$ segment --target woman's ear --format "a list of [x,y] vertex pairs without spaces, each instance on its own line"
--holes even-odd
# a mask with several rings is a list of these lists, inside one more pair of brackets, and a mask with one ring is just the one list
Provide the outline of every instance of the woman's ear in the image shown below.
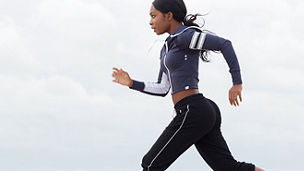
[[167,14],[167,18],[169,21],[173,20],[173,14],[170,10]]

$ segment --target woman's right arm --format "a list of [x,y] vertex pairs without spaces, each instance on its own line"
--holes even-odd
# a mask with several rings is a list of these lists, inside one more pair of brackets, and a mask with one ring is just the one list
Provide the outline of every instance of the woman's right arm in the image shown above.
[[127,86],[131,89],[133,89],[147,94],[159,96],[163,96],[163,97],[167,95],[170,89],[170,83],[166,74],[161,70],[160,70],[157,82],[143,82],[135,80],[132,80],[127,72],[126,72],[121,69],[113,68],[113,70],[114,70],[112,75],[114,78],[113,82],[119,83],[119,84]]

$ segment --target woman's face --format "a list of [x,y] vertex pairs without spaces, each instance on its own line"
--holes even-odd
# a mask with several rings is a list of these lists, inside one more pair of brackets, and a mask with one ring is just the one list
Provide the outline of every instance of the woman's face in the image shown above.
[[151,27],[157,35],[159,35],[168,32],[169,28],[169,21],[167,15],[168,14],[164,14],[158,10],[152,5],[150,9],[150,14],[151,18],[150,23]]

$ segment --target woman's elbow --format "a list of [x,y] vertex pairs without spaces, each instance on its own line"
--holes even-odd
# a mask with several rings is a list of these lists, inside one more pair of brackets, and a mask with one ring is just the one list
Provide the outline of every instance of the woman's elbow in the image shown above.
[[221,49],[224,49],[228,47],[228,48],[232,47],[232,42],[231,41],[227,39],[223,39],[223,41],[221,45]]

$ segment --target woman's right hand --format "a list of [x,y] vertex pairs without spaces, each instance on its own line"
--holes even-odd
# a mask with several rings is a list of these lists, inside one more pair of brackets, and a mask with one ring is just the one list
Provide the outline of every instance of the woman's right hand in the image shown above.
[[121,69],[118,69],[114,67],[112,69],[114,70],[112,74],[112,78],[113,76],[114,78],[113,82],[120,83],[118,84],[124,85],[130,87],[133,85],[133,81],[130,77],[129,74]]

